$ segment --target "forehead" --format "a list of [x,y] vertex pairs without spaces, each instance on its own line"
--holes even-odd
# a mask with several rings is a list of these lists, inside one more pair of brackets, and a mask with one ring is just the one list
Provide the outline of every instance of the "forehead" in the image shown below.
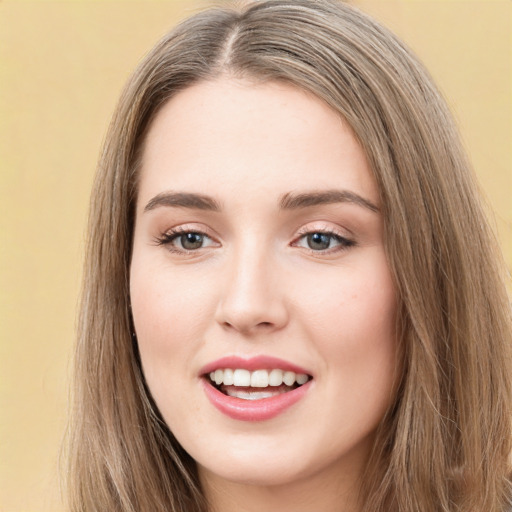
[[292,85],[270,82],[257,84],[246,81],[223,78],[218,80],[198,83],[182,91],[165,104],[155,117],[145,140],[139,193],[142,198],[169,189],[186,189],[202,192],[219,191],[219,186],[227,195],[230,190],[238,194],[244,191],[264,190],[271,195],[301,188],[318,189],[342,187],[352,189],[378,202],[378,194],[364,154],[350,128],[339,114],[318,98]]

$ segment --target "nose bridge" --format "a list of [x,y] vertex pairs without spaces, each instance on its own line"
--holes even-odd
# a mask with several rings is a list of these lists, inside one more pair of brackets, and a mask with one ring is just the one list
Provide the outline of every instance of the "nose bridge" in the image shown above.
[[279,274],[275,256],[268,246],[257,242],[255,237],[247,236],[245,242],[234,248],[227,263],[226,279],[218,309],[217,319],[223,326],[232,328],[241,332],[247,332],[278,329],[287,322],[287,311],[282,288],[279,284]]

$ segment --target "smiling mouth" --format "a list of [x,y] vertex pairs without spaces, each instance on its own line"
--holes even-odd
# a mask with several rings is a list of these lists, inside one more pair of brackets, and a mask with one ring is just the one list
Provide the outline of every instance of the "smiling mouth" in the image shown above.
[[209,373],[205,378],[209,383],[223,394],[228,396],[245,400],[259,400],[266,399],[289,392],[307,383],[312,377],[306,374],[278,369],[266,370],[268,369],[262,369],[251,371],[244,369],[226,369],[218,369]]

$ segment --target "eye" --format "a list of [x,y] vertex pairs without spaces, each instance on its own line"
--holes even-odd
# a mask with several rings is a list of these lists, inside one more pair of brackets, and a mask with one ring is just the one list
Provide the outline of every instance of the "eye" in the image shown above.
[[176,228],[164,234],[155,241],[159,245],[165,245],[173,252],[184,252],[182,253],[197,251],[197,250],[217,245],[217,243],[210,237],[204,233],[197,231],[188,231],[178,228]]
[[173,241],[182,248],[186,250],[193,250],[201,248],[205,242],[205,237],[202,233],[190,232],[176,237]]
[[304,233],[293,245],[307,249],[316,252],[324,252],[332,250],[341,250],[355,245],[355,242],[333,232],[327,231],[316,231]]

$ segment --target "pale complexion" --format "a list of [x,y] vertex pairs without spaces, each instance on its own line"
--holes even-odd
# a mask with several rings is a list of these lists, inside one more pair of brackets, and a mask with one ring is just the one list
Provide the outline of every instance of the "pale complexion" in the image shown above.
[[[290,85],[272,83],[260,84],[225,78],[197,84],[179,93],[162,108],[151,125],[144,148],[137,206],[130,287],[134,321],[145,377],[159,409],[174,435],[198,464],[201,481],[215,511],[359,511],[356,489],[377,427],[392,400],[397,367],[395,334],[396,296],[385,254],[378,191],[363,153],[347,125],[324,102]],[[206,379],[200,369],[224,356],[254,357],[262,355],[276,357],[305,369],[312,379],[303,398],[276,416],[263,421],[244,421],[230,417],[214,407],[204,392]]]

